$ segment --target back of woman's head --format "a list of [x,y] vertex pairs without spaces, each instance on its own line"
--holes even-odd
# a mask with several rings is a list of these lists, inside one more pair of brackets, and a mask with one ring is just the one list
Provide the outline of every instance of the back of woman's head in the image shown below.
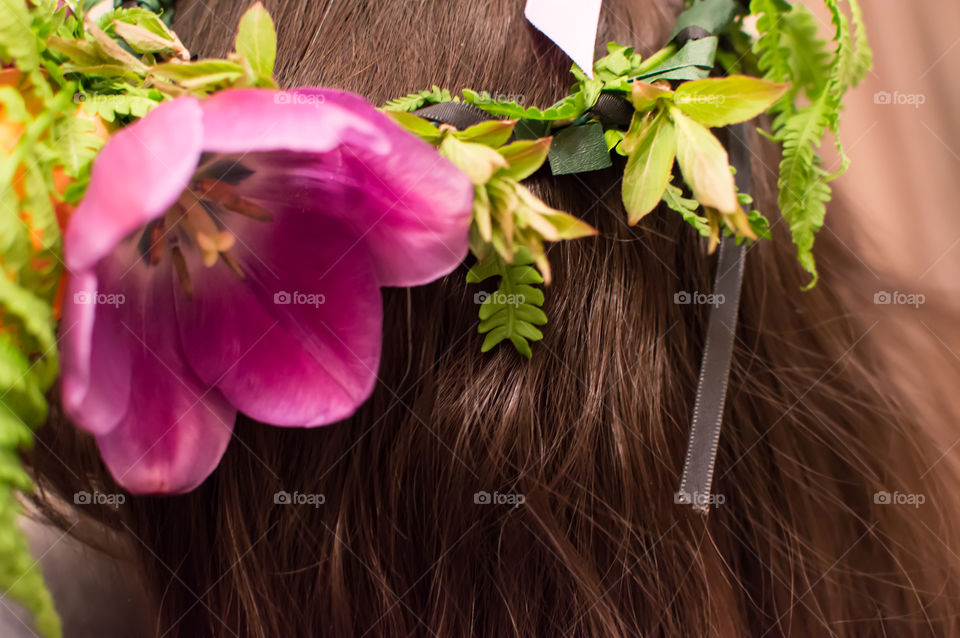
[[[428,287],[384,290],[384,352],[375,394],[352,418],[319,429],[279,429],[241,419],[222,464],[197,491],[172,498],[131,497],[110,522],[131,538],[160,611],[160,632],[166,636],[713,636],[950,636],[958,633],[954,508],[943,488],[953,467],[932,453],[922,426],[911,418],[879,364],[869,323],[859,321],[839,297],[855,288],[856,269],[835,250],[829,232],[819,243],[822,282],[808,293],[782,221],[774,224],[774,241],[750,247],[714,488],[723,501],[704,518],[675,503],[709,308],[674,303],[678,292],[709,291],[716,259],[678,215],[659,210],[631,228],[620,203],[616,170],[540,180],[538,190],[551,204],[582,217],[599,230],[598,237],[551,246],[554,281],[547,291],[545,337],[529,362],[506,347],[481,355],[474,292],[464,281],[465,267]],[[279,28],[278,76],[282,85],[326,85],[359,92],[375,103],[435,84],[516,96],[528,104],[550,104],[567,91],[569,61],[523,20],[521,0],[408,0],[266,2]],[[630,43],[645,55],[663,44],[682,1],[606,0],[597,40]],[[245,0],[181,1],[175,27],[191,51],[213,56],[226,53]],[[42,433],[50,450],[86,472],[80,480],[57,469],[49,450],[40,445],[35,462],[42,479],[67,492],[111,481],[84,439],[61,423]],[[759,206],[776,222],[774,149],[751,134]],[[927,503],[917,508],[875,502],[880,491],[924,494]],[[325,495],[317,506],[274,503],[279,491]],[[478,492],[513,496],[484,503]]]

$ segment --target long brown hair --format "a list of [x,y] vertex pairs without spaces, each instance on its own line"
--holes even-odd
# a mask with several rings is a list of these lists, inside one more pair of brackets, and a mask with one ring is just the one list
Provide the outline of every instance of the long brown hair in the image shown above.
[[[130,497],[117,511],[102,509],[100,519],[130,539],[159,611],[158,633],[167,636],[313,637],[318,636],[654,637],[828,636],[958,636],[958,533],[954,463],[939,456],[884,363],[871,323],[856,312],[858,268],[828,232],[817,241],[822,283],[807,293],[783,222],[775,223],[774,240],[750,247],[715,485],[725,500],[705,518],[674,502],[688,431],[706,323],[707,307],[673,303],[678,291],[709,291],[715,258],[675,213],[659,210],[631,229],[620,204],[616,169],[540,182],[539,191],[552,205],[578,214],[601,231],[595,238],[551,246],[554,281],[547,291],[548,326],[531,362],[505,347],[480,355],[474,292],[464,281],[465,268],[427,287],[385,290],[384,352],[377,391],[353,417],[333,426],[304,430],[266,427],[241,416],[223,463],[197,491],[177,497]],[[435,84],[517,96],[527,104],[550,104],[567,91],[569,61],[522,19],[522,0],[415,0],[278,2],[266,2],[279,27],[278,75],[283,85],[328,85],[359,92],[375,103]],[[116,489],[86,436],[54,417],[32,459],[42,485],[58,492]],[[678,0],[606,0],[598,40],[632,43],[645,55],[662,43],[683,3]],[[226,54],[246,0],[181,1],[175,27],[190,49],[202,55]],[[759,207],[775,220],[774,150],[753,135]],[[325,496],[318,506],[274,504],[280,490]],[[523,504],[476,504],[477,492],[523,495]],[[924,497],[921,506],[883,503],[885,492]]]

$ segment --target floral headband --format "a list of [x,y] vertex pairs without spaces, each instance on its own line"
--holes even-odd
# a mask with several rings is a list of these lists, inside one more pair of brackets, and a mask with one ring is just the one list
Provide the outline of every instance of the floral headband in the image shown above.
[[[843,96],[869,69],[870,53],[857,0],[826,0],[834,25],[833,50],[817,37],[818,24],[808,9],[779,0],[694,0],[679,18],[665,47],[645,58],[625,45],[609,43],[606,56],[592,60],[600,0],[528,0],[526,17],[574,58],[572,91],[547,108],[528,107],[486,92],[433,88],[374,107],[358,96],[330,89],[278,90],[273,76],[277,40],[271,18],[258,2],[240,19],[235,52],[225,59],[194,59],[169,27],[172,2],[4,0],[0,21],[0,164],[2,244],[0,359],[0,475],[0,585],[32,612],[43,636],[61,636],[59,620],[15,520],[21,510],[15,493],[33,490],[17,454],[47,417],[46,393],[58,379],[62,408],[77,425],[94,435],[116,481],[134,493],[176,493],[194,489],[214,470],[225,450],[238,412],[277,426],[320,426],[351,416],[373,391],[381,352],[382,286],[418,286],[448,274],[472,254],[468,283],[496,280],[496,290],[478,292],[482,352],[507,342],[528,358],[546,323],[543,288],[551,278],[545,243],[595,235],[589,224],[538,199],[524,183],[534,175],[565,175],[623,166],[622,200],[631,225],[664,203],[704,237],[708,251],[720,247],[715,287],[727,300],[712,308],[684,477],[676,500],[706,510],[722,413],[746,246],[769,236],[769,223],[753,206],[745,122],[769,112],[773,123],[765,135],[782,146],[778,206],[791,231],[801,266],[817,281],[811,248],[831,194],[829,184],[848,165],[837,135]],[[840,172],[829,174],[815,151],[826,134],[833,134],[842,160]],[[710,129],[728,127],[726,149]]]

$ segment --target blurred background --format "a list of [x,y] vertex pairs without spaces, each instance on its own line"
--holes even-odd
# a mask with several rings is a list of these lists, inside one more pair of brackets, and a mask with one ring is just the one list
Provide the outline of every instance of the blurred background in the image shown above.
[[[863,84],[848,95],[842,128],[844,144],[852,163],[848,172],[834,184],[835,201],[828,209],[828,226],[823,232],[836,234],[851,256],[875,274],[877,287],[860,291],[865,305],[874,304],[876,315],[876,338],[895,339],[905,331],[927,332],[929,350],[903,354],[930,360],[930,370],[955,370],[958,374],[931,374],[929,379],[903,379],[925,399],[918,407],[940,440],[944,458],[960,453],[960,426],[946,415],[956,413],[956,382],[960,375],[960,332],[956,319],[960,314],[960,100],[960,3],[950,0],[911,2],[903,0],[861,0],[874,54],[874,67]],[[42,565],[64,620],[67,638],[133,638],[150,635],[152,627],[137,627],[138,620],[151,617],[134,577],[118,562],[107,560],[54,529],[25,520],[37,559]],[[19,613],[11,603],[0,606],[0,636],[11,638],[34,636],[27,615]],[[824,36],[833,30],[821,0],[803,0],[820,19]],[[180,2],[180,20],[190,19],[189,13],[211,11],[203,1]],[[896,299],[895,293],[925,296],[924,308],[882,301]],[[831,148],[824,148],[828,169],[835,170],[839,163]]]

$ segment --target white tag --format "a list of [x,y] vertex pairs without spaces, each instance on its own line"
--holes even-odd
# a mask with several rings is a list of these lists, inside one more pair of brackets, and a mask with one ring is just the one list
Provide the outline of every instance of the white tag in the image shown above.
[[527,0],[525,16],[531,23],[558,46],[591,78],[593,77],[594,50],[600,10],[602,0]]

